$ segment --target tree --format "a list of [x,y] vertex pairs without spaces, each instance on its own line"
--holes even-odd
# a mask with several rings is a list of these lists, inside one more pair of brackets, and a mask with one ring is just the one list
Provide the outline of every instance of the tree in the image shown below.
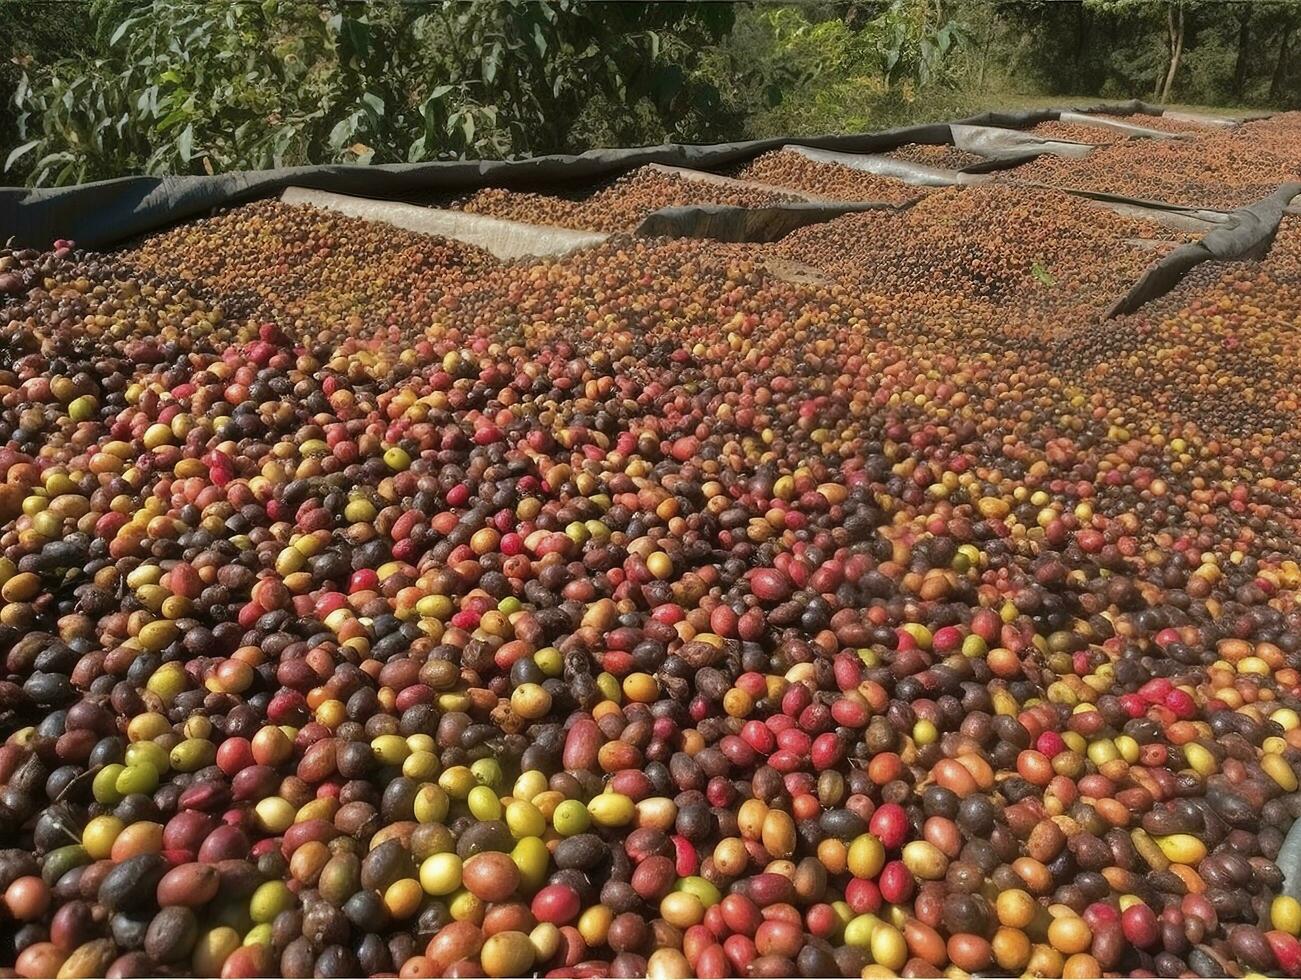
[[1248,5],[1242,5],[1237,14],[1238,27],[1235,63],[1232,90],[1235,98],[1241,100],[1246,82],[1248,62],[1248,52],[1250,44],[1250,30],[1252,15],[1252,8]]
[[1004,65],[1017,85],[1029,84],[1051,94],[1129,97],[1146,90],[1156,99],[1225,105],[1256,105],[1281,108],[1297,104],[1299,80],[1294,57],[1296,25],[1301,19],[1301,5],[1292,0],[1247,0],[1231,3],[1196,0],[1085,0],[1076,3],[1053,0],[1005,0],[992,8],[1010,40],[991,54],[991,63]]
[[1291,43],[1296,27],[1296,20],[1290,16],[1282,29],[1277,58],[1269,89],[1269,96],[1271,100],[1276,100],[1282,97],[1283,85],[1290,62],[1291,56]]
[[460,156],[493,157],[569,149],[574,125],[595,96],[619,105],[645,104],[656,127],[644,139],[664,139],[718,97],[694,69],[704,51],[730,29],[734,9],[724,4],[583,3],[578,0],[477,0],[424,4],[361,4],[343,0],[265,0],[259,3],[228,3],[215,0],[96,0],[94,57],[32,62],[19,80],[14,98],[23,142],[8,155],[6,170],[21,166],[35,184],[79,182],[125,173],[197,173],[313,162],[415,161]]
[[1112,48],[1104,31],[1111,15],[1104,13],[1093,3],[1060,3],[1055,0],[1010,0],[1004,3],[985,5],[972,0],[972,4],[984,12],[990,12],[1002,26],[1003,47],[991,55],[991,61],[998,62],[1019,90],[1035,90],[1053,94],[1073,94],[1098,91],[1107,75]]
[[129,173],[200,173],[304,163],[413,161],[582,150],[586,147],[871,129],[926,118],[946,118],[1005,102],[995,92],[1124,98],[1149,92],[1158,100],[1285,107],[1301,101],[1301,60],[1295,57],[1301,6],[1296,0],[1255,0],[1231,4],[1197,0],[814,0],[803,3],[609,3],[574,0],[372,0],[91,0],[89,6],[26,0],[0,0],[0,89],[14,94],[0,113],[0,155],[8,179],[46,184],[93,180]]
[[1173,0],[1166,4],[1166,10],[1169,44],[1169,55],[1167,72],[1157,94],[1158,101],[1164,102],[1168,101],[1184,48],[1186,18],[1185,13],[1185,3],[1181,0]]
[[1160,72],[1156,76],[1152,92],[1153,99],[1163,102],[1168,101],[1183,54],[1187,21],[1186,8],[1192,0],[1083,0],[1083,5],[1096,10],[1105,15],[1149,19],[1157,14],[1161,14],[1165,27],[1166,51]]
[[923,97],[933,107],[946,102],[965,64],[959,56],[968,48],[969,30],[956,8],[931,0],[884,0],[846,4],[756,5],[740,8],[734,30],[709,58],[709,71],[725,94],[725,102],[745,119],[749,133],[765,135],[777,132],[791,134],[876,128],[909,119],[915,100]]
[[129,173],[203,173],[240,166],[269,167],[302,160],[338,97],[324,68],[331,55],[331,42],[317,7],[304,1],[222,4],[160,0],[147,4],[101,1],[91,8],[98,31],[93,57],[32,63],[20,81],[14,98],[25,142],[8,155],[6,170],[23,163],[33,184],[81,182]]
[[732,26],[732,8],[726,5],[594,4],[570,0],[506,0],[359,9],[347,0],[335,0],[331,20],[342,41],[340,59],[352,101],[331,132],[329,146],[335,153],[357,141],[380,149],[400,146],[407,160],[427,159],[450,152],[488,156],[569,150],[572,130],[589,100],[600,95],[615,105],[631,106],[646,100],[662,124],[661,139],[698,107],[718,98],[691,72],[701,50],[716,42]]
[[[22,0],[0,0],[0,91],[7,94],[16,91],[25,70],[54,52],[64,57],[85,57],[91,53],[95,40],[91,17],[81,14],[81,7],[48,4],[36,10]],[[10,98],[6,98],[0,105],[0,147],[16,145],[19,141],[18,113]]]

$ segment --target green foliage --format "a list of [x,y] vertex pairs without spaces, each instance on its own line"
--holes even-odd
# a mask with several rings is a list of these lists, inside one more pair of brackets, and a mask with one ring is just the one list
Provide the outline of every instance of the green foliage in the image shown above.
[[385,159],[396,150],[396,158],[415,161],[451,155],[497,157],[517,153],[563,152],[569,148],[573,128],[593,98],[617,107],[644,104],[666,134],[717,98],[715,91],[687,74],[698,50],[713,43],[731,26],[731,8],[719,5],[585,4],[575,0],[477,0],[473,2],[397,8],[358,8],[340,2],[332,18],[346,43],[339,58],[354,95],[330,133],[328,146],[336,155],[357,144],[375,150],[361,159]]
[[76,5],[49,4],[38,16],[32,16],[27,4],[17,0],[0,0],[0,92],[5,94],[0,103],[0,157],[0,164],[5,151],[20,142],[17,111],[9,95],[16,91],[24,73],[30,66],[55,56],[65,57],[86,56],[94,37],[88,14]]
[[419,5],[265,0],[259,3],[100,0],[94,8],[96,57],[31,62],[17,83],[14,99],[21,142],[9,153],[5,169],[24,171],[32,184],[80,182],[126,173],[196,173],[320,162],[402,162],[461,156],[488,157],[566,150],[588,103],[596,97],[613,106],[643,104],[666,136],[676,135],[678,125],[700,128],[700,114],[717,102],[717,91],[693,68],[698,55],[731,28],[732,8],[726,5],[586,4],[576,0],[487,0]]
[[14,88],[19,136],[5,166],[34,184],[80,182],[129,173],[198,173],[319,162],[396,162],[570,151],[597,144],[735,138],[749,122],[803,130],[839,113],[842,125],[867,125],[885,104],[907,105],[916,91],[951,84],[953,56],[966,37],[960,23],[933,0],[889,0],[864,19],[837,7],[735,7],[729,4],[585,3],[580,0],[472,0],[463,3],[391,4],[297,0],[229,3],[212,0],[94,0],[89,36],[92,57],[32,59]]
[[732,35],[707,63],[714,76],[732,83],[719,85],[744,122],[746,135],[797,134],[877,128],[913,117],[918,100],[938,110],[950,100],[958,80],[959,55],[970,36],[963,22],[928,0],[893,0],[875,4],[865,15],[859,7],[832,4],[804,6],[758,6],[740,9]]
[[[1291,0],[1250,0],[1238,4],[1205,0],[1085,0],[1081,3],[1058,3],[1053,0],[1017,0],[999,5],[999,17],[1020,42],[1006,44],[1013,76],[1047,94],[1086,94],[1109,98],[1162,95],[1188,104],[1281,107],[1301,105],[1301,59],[1295,57],[1301,31],[1301,4]],[[1165,85],[1172,52],[1169,21],[1183,11],[1181,54],[1166,94]]]
[[54,185],[139,173],[191,174],[312,163],[382,163],[580,151],[593,146],[729,140],[757,136],[865,130],[964,114],[1024,95],[1117,98],[1152,95],[1208,105],[1287,106],[1301,104],[1301,1],[1265,0],[1234,4],[1197,0],[825,0],[795,4],[588,2],[581,0],[371,0],[93,0],[88,4],[0,0],[0,90],[13,93],[0,110],[0,158],[8,179]]
[[922,88],[935,84],[952,84],[955,80],[953,55],[961,43],[966,42],[968,32],[963,23],[946,12],[942,3],[933,4],[927,0],[892,0],[883,12],[868,23],[861,33],[869,49],[875,52],[880,60],[881,73],[888,85],[914,80]]
[[[6,169],[27,158],[29,181],[35,184],[81,182],[130,173],[195,173],[241,167],[263,168],[303,160],[333,99],[319,66],[330,49],[329,38],[318,26],[322,16],[311,3],[184,3],[177,0],[160,0],[149,5],[103,4],[93,10],[100,22],[99,57],[90,60],[62,59],[29,68],[15,94],[21,131],[30,138],[9,154]],[[105,37],[106,20],[114,25]]]
[[1233,99],[1232,91],[1237,60],[1236,37],[1228,32],[1213,32],[1207,31],[1198,36],[1196,46],[1189,49],[1183,59],[1180,75],[1176,80],[1177,91],[1199,93],[1218,93],[1223,100]]

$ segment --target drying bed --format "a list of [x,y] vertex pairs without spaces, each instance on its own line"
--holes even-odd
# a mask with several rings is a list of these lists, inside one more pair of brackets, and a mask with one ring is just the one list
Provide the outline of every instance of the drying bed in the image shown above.
[[[1066,977],[1301,973],[1301,905],[1288,833],[1301,813],[1301,528],[1294,386],[1301,233],[1281,198],[1206,231],[1040,189],[989,184],[932,191],[907,209],[842,217],[767,244],[616,235],[554,257],[503,261],[484,249],[306,206],[260,201],[150,235],[114,251],[7,249],[0,253],[0,963],[31,976],[936,976],[982,972]],[[1133,314],[1101,313],[1150,251],[1239,237],[1252,259],[1204,262]],[[1282,154],[1296,151],[1286,118],[1256,131]]]
[[1027,130],[1030,134],[1047,139],[1064,140],[1097,145],[1107,145],[1122,142],[1132,137],[1118,130],[1109,130],[1082,123],[1074,123],[1057,120],[1049,120],[1035,125]]
[[907,183],[897,178],[854,169],[838,163],[817,161],[792,149],[769,151],[734,171],[736,178],[787,187],[835,200],[880,201],[896,204],[914,200],[927,192],[927,188]]
[[[1285,215],[1269,254],[1261,260],[1201,265],[1169,293],[1137,314],[1113,320],[1064,341],[1058,353],[1064,375],[1105,390],[1136,417],[1177,414],[1203,426],[1216,417],[1224,422],[1223,432],[1234,438],[1272,440],[1279,449],[1281,463],[1290,456],[1286,449],[1296,445],[1299,406],[1287,380],[1297,370],[1297,360],[1285,339],[1296,329],[1301,302],[1301,219]],[[1296,480],[1294,469],[1273,469],[1270,478]]]
[[1301,113],[1289,113],[1277,117],[1245,123],[1231,130],[1210,131],[1188,140],[1129,140],[1100,147],[1081,159],[1044,156],[1007,172],[1008,179],[1031,181],[1064,189],[1103,192],[1130,198],[1194,207],[1228,209],[1243,206],[1268,194],[1281,183],[1301,177],[1301,154],[1298,150],[1298,132],[1301,128]]
[[975,153],[946,144],[920,144],[915,143],[904,145],[885,154],[891,158],[943,169],[958,170],[980,163],[984,158]]
[[489,188],[452,204],[452,208],[525,222],[605,232],[632,231],[652,212],[665,208],[701,204],[715,204],[749,208],[757,208],[805,199],[798,194],[716,181],[700,180],[650,167],[643,167],[615,180],[608,186],[578,199]]
[[1121,116],[1104,113],[1090,114],[1090,118],[1101,123],[1112,123],[1155,130],[1174,135],[1187,135],[1193,133],[1213,131],[1219,128],[1214,122],[1200,121],[1192,117],[1164,117],[1160,115],[1138,114]]
[[1068,115],[1064,119],[1039,122],[1026,131],[1045,139],[1059,139],[1099,145],[1112,144],[1139,138],[1186,137],[1217,128],[1208,124],[1164,119],[1158,116],[1141,115],[1122,117],[1103,114],[1091,114],[1087,120]]
[[1060,325],[1054,316],[1068,308],[1103,312],[1126,292],[1156,256],[1191,238],[1191,233],[1169,229],[1153,221],[1129,218],[1062,192],[989,185],[938,190],[904,212],[852,214],[794,232],[770,248],[779,256],[814,266],[862,289],[888,296],[902,291],[922,297],[958,296],[994,301],[1007,310],[1041,315],[1046,330]]

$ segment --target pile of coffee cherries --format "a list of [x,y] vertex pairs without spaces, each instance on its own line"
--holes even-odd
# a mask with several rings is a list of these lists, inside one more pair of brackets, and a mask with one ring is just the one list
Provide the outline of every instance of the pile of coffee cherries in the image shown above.
[[[1119,143],[1128,140],[1150,138],[1146,136],[1135,136],[1123,130],[1077,122],[1049,120],[1029,128],[1026,132],[1048,139],[1057,139],[1101,145]],[[1195,120],[1172,119],[1140,113],[1127,116],[1120,116],[1098,113],[1090,117],[1102,123],[1117,123],[1165,133],[1179,137],[1190,137],[1220,131],[1216,125]]]
[[909,305],[992,303],[1004,315],[1032,321],[1040,335],[1063,327],[1070,333],[1079,327],[1081,319],[1057,320],[1054,313],[1068,307],[1100,314],[1125,294],[1155,257],[1195,236],[1151,221],[1124,216],[1105,207],[1058,191],[986,184],[967,188],[947,188],[934,191],[910,208],[899,212],[867,211],[798,229],[770,247],[772,254],[810,265],[864,291],[883,295],[914,294]]
[[1096,146],[1113,144],[1134,138],[1118,130],[1095,126],[1084,123],[1074,123],[1057,120],[1046,120],[1025,130],[1028,134],[1048,140],[1059,140],[1091,144]]
[[[903,285],[787,275],[768,247],[618,237],[554,260],[501,263],[470,247],[305,208],[260,202],[173,229],[118,252],[4,250],[0,261],[0,963],[23,977],[690,977],[1232,976],[1301,974],[1301,903],[1285,895],[1284,837],[1301,811],[1301,528],[1295,388],[1301,255],[1291,217],[1262,261],[1207,268],[1149,310],[1108,322],[1089,304],[1013,303],[1017,289],[970,289],[957,259]],[[978,255],[998,282],[1043,281],[1011,232],[990,239],[971,189],[950,204],[973,218],[941,232],[946,210],[912,210],[915,230]],[[1074,234],[1058,203],[1013,207],[1026,241],[1086,284],[1113,282],[1114,248]],[[868,238],[845,237],[845,261],[877,261]]]
[[959,170],[982,162],[985,159],[978,154],[963,150],[947,144],[929,144],[909,143],[884,154],[893,159],[944,169]]
[[642,167],[579,199],[493,188],[487,188],[452,204],[456,209],[535,224],[553,225],[604,232],[634,231],[650,213],[663,208],[703,204],[715,204],[749,208],[761,208],[802,199],[798,194],[748,187],[742,184],[700,180],[650,167]]
[[[1297,153],[1301,135],[1301,112],[1293,112],[1241,124],[1229,130],[1200,130],[1190,139],[1128,139],[1098,148],[1083,158],[1046,155],[1006,172],[1007,179],[1032,181],[1057,187],[1103,192],[1142,200],[1213,209],[1229,209],[1244,206],[1267,195],[1284,182],[1301,179],[1301,154]],[[1163,125],[1159,117],[1135,116],[1132,121],[1150,128]],[[1164,126],[1186,131],[1185,124],[1166,120]]]
[[814,160],[794,150],[781,149],[765,153],[743,165],[733,168],[732,175],[740,179],[787,187],[832,200],[871,201],[898,204],[914,201],[929,192],[930,188],[905,182],[897,178],[863,171],[839,163]]

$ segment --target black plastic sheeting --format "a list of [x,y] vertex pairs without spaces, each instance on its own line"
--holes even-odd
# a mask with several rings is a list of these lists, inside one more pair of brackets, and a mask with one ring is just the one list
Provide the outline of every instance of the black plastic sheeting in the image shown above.
[[[82,247],[105,248],[145,233],[231,205],[277,195],[291,185],[384,199],[412,200],[432,194],[466,192],[489,186],[544,188],[611,177],[645,164],[656,163],[706,170],[723,168],[791,143],[823,149],[863,153],[885,152],[906,143],[952,144],[950,123],[933,123],[864,134],[832,135],[796,140],[782,137],[711,145],[675,144],[637,148],[592,150],[578,155],[558,155],[507,161],[451,161],[414,164],[310,166],[204,176],[131,177],[61,188],[0,188],[0,239],[12,238],[19,245],[44,248],[59,238],[73,239]],[[1139,101],[1082,107],[1015,112],[985,112],[955,123],[1022,128],[1056,118],[1063,111],[1159,114],[1161,109]]]
[[995,173],[1004,170],[1010,170],[1032,161],[1042,154],[1034,152],[1022,154],[987,158],[977,163],[971,164],[961,169],[958,173],[975,175]]
[[1232,212],[1232,221],[1209,232],[1198,241],[1180,246],[1151,265],[1125,296],[1107,312],[1108,317],[1134,312],[1147,303],[1171,291],[1192,269],[1206,261],[1232,261],[1263,257],[1272,242],[1284,213],[1292,199],[1301,193],[1301,182],[1291,182],[1282,185],[1269,196]]
[[1051,190],[1105,203],[1132,205],[1155,211],[1204,217],[1208,220],[1215,220],[1215,216],[1231,215],[1234,211],[1224,211],[1152,199],[1129,197],[1108,192],[1068,187],[1063,187],[1043,182],[1016,180],[1008,183],[1013,186],[1027,187]]

